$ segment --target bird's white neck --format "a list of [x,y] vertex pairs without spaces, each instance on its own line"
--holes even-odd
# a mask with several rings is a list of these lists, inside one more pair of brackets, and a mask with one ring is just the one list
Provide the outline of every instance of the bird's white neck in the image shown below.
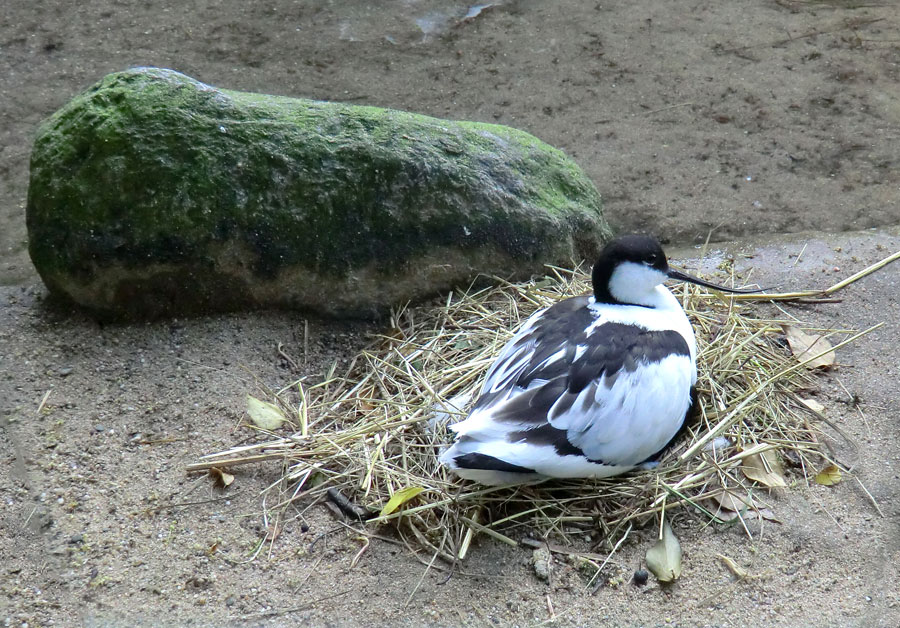
[[[666,278],[666,274],[646,265],[632,262],[625,262],[618,265],[610,276],[608,283],[608,289],[611,296],[618,301],[624,304],[630,304],[648,307],[657,307],[661,305],[661,294],[658,289]],[[668,295],[668,291],[663,288],[664,292]]]

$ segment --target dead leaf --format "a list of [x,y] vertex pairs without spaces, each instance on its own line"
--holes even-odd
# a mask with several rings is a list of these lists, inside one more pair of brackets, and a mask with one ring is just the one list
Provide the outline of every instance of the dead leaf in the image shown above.
[[749,508],[755,507],[753,500],[747,495],[727,490],[724,490],[711,497],[721,508],[737,512]]
[[394,512],[402,505],[419,494],[424,490],[422,487],[407,487],[394,493],[378,515],[383,517]]
[[710,498],[718,507],[712,512],[715,517],[723,521],[730,522],[740,517],[746,520],[760,518],[774,522],[780,523],[772,510],[764,507],[760,508],[750,496],[730,490],[723,490]]
[[281,410],[273,404],[262,401],[248,394],[246,408],[247,412],[254,424],[262,429],[271,431],[277,429],[287,419]]
[[678,540],[667,521],[664,522],[662,538],[657,541],[646,553],[646,561],[647,567],[657,578],[661,582],[671,582],[678,579],[681,574],[682,551]]
[[211,467],[209,470],[209,475],[213,480],[214,485],[216,488],[223,489],[231,485],[235,478],[234,476],[217,467]]
[[[831,344],[823,336],[808,334],[797,327],[786,323],[782,326],[792,353],[798,360],[802,362],[814,356],[820,356],[806,363],[806,367],[811,369],[818,368],[827,368],[834,364],[836,357]],[[823,355],[818,355],[826,351]]]
[[734,560],[727,556],[718,553],[717,556],[725,565],[729,570],[738,580],[742,580],[747,576],[747,572],[738,565]]
[[817,401],[813,399],[809,398],[799,398],[799,401],[802,403],[808,408],[814,412],[821,414],[825,412],[825,406]]
[[742,462],[741,470],[746,477],[768,487],[775,488],[783,488],[787,486],[786,482],[783,476],[783,470],[775,450],[767,450],[762,452],[745,457]]
[[842,481],[842,475],[840,469],[835,465],[829,465],[817,474],[814,479],[816,483],[826,486],[832,486]]

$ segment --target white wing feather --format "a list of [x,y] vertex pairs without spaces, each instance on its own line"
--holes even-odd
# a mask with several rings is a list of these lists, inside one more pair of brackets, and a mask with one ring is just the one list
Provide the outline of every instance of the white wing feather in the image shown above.
[[557,414],[551,409],[547,421],[556,428],[566,430],[568,439],[574,446],[581,448],[589,459],[636,465],[656,453],[675,435],[690,404],[691,364],[688,356],[672,355],[659,362],[643,365],[635,372],[618,374],[611,388],[606,387],[605,376],[585,387],[578,395],[578,399],[570,405],[562,397],[556,405],[568,408],[564,413]]

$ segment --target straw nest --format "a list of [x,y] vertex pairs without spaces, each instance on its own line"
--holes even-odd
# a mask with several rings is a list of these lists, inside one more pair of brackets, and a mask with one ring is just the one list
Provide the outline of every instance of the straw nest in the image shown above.
[[458,479],[437,463],[439,453],[452,439],[446,423],[465,415],[450,411],[448,400],[470,397],[503,344],[530,314],[563,298],[590,292],[589,278],[584,271],[552,268],[544,279],[451,295],[442,306],[410,308],[393,315],[390,329],[354,359],[345,375],[330,373],[320,381],[299,380],[272,394],[296,430],[288,437],[260,431],[261,442],[206,456],[192,471],[275,459],[283,462],[284,476],[266,491],[267,512],[283,517],[299,516],[295,507],[328,498],[367,521],[367,526],[392,525],[408,547],[453,561],[465,556],[474,535],[483,534],[513,545],[530,533],[563,545],[587,535],[606,540],[621,538],[632,527],[684,506],[704,520],[745,526],[748,519],[776,517],[764,502],[768,489],[806,480],[834,462],[816,425],[822,424],[814,402],[802,398],[813,382],[809,368],[789,351],[781,320],[764,320],[748,315],[739,301],[686,285],[673,288],[695,328],[698,342],[698,411],[684,434],[664,456],[657,470],[635,472],[604,480],[551,481],[515,487],[485,487]]

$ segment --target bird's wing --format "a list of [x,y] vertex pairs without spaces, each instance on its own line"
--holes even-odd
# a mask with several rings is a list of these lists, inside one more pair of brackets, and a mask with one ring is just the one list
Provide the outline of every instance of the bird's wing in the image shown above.
[[[582,454],[593,460],[622,463],[635,442],[654,442],[656,430],[670,430],[659,417],[674,416],[687,399],[681,399],[690,388],[690,352],[684,337],[672,330],[647,330],[637,326],[576,316],[571,328],[562,331],[558,325],[541,328],[540,323],[519,340],[519,349],[510,351],[505,364],[494,369],[494,389],[486,386],[467,422],[467,429],[459,430],[477,439],[502,437],[511,442],[519,440],[538,445],[553,445],[559,454]],[[588,317],[595,316],[586,308],[582,308]]]
[[[476,407],[487,405],[499,395],[506,395],[516,387],[527,388],[538,372],[545,378],[550,375],[550,370],[559,363],[560,349],[564,351],[567,338],[559,332],[560,325],[554,324],[563,319],[578,318],[573,323],[575,328],[580,323],[585,328],[594,320],[587,308],[588,297],[573,297],[557,303],[550,307],[534,313],[504,347],[487,372]],[[581,316],[572,316],[577,312],[581,312]]]
[[677,431],[689,406],[692,368],[688,345],[680,334],[671,330],[648,331],[614,323],[606,323],[598,328],[598,333],[608,334],[609,344],[604,348],[588,349],[573,363],[565,391],[549,407],[545,407],[547,423],[564,432],[569,443],[582,450],[589,459],[618,464],[637,464],[657,452]]

